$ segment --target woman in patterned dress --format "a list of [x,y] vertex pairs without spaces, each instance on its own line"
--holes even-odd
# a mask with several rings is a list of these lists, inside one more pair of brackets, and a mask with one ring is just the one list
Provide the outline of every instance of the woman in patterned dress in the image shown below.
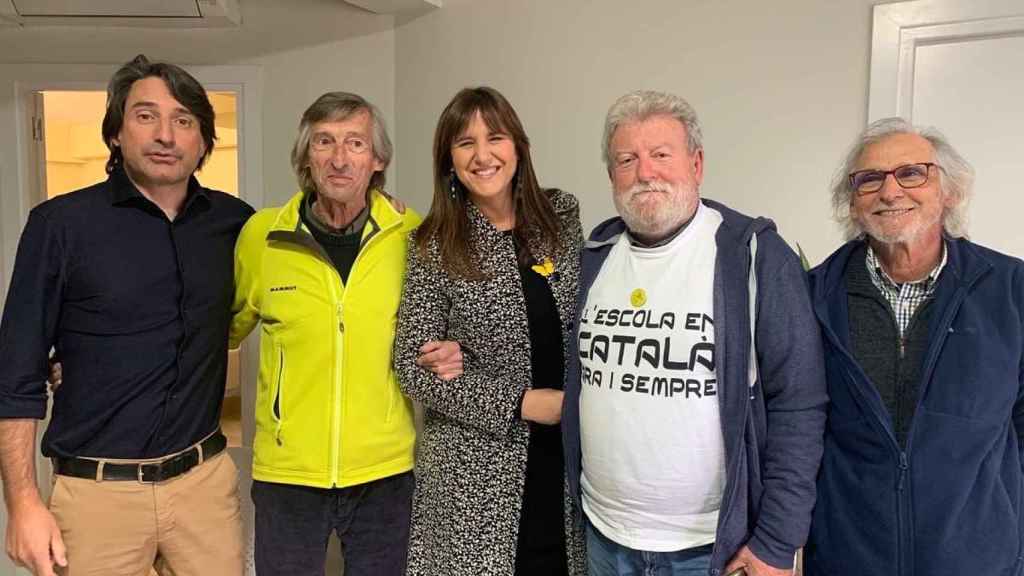
[[[434,195],[430,212],[412,238],[396,339],[395,362],[402,389],[424,407],[424,426],[419,440],[408,575],[562,576],[584,574],[583,539],[566,491],[559,426],[566,347],[572,331],[582,237],[577,200],[567,192],[539,187],[529,155],[529,141],[513,108],[497,90],[481,87],[459,91],[440,116],[434,138]],[[464,373],[437,375],[429,341],[454,340],[462,345]]]

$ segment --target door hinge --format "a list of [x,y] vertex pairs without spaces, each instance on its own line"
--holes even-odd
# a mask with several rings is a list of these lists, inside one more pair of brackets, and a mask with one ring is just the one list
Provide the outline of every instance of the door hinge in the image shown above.
[[36,116],[32,116],[32,136],[34,141],[41,142],[43,141],[43,121],[42,117]]

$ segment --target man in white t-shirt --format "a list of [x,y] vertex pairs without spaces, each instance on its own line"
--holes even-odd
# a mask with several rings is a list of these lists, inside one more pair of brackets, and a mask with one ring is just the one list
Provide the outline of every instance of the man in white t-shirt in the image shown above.
[[570,491],[581,508],[587,534],[589,573],[594,576],[637,574],[726,574],[741,568],[750,576],[791,574],[795,550],[805,543],[815,492],[815,477],[821,458],[826,399],[820,334],[810,306],[803,268],[768,219],[752,219],[698,195],[703,178],[704,154],[697,115],[685,100],[672,94],[641,91],[624,95],[608,110],[603,151],[619,216],[602,223],[592,233],[582,256],[577,336],[571,351],[562,420]]

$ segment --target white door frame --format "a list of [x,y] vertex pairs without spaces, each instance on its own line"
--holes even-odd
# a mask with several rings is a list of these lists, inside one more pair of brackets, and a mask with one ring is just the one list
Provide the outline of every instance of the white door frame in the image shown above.
[[874,9],[868,115],[869,122],[885,117],[900,116],[912,122],[914,67],[917,46],[962,42],[975,38],[988,38],[1004,36],[1024,36],[1024,3],[1018,0],[913,0],[915,1],[876,5]]

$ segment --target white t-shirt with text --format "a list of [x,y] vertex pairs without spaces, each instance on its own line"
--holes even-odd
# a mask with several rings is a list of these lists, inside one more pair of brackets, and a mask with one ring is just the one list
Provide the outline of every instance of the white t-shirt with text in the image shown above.
[[701,204],[685,230],[667,244],[652,248],[635,247],[624,233],[610,251],[588,294],[580,324],[581,390],[580,394],[583,508],[593,525],[607,538],[632,549],[661,552],[685,549],[713,543],[725,480],[725,459],[717,393],[713,299],[713,282],[716,251],[715,234],[723,219],[718,212]]

